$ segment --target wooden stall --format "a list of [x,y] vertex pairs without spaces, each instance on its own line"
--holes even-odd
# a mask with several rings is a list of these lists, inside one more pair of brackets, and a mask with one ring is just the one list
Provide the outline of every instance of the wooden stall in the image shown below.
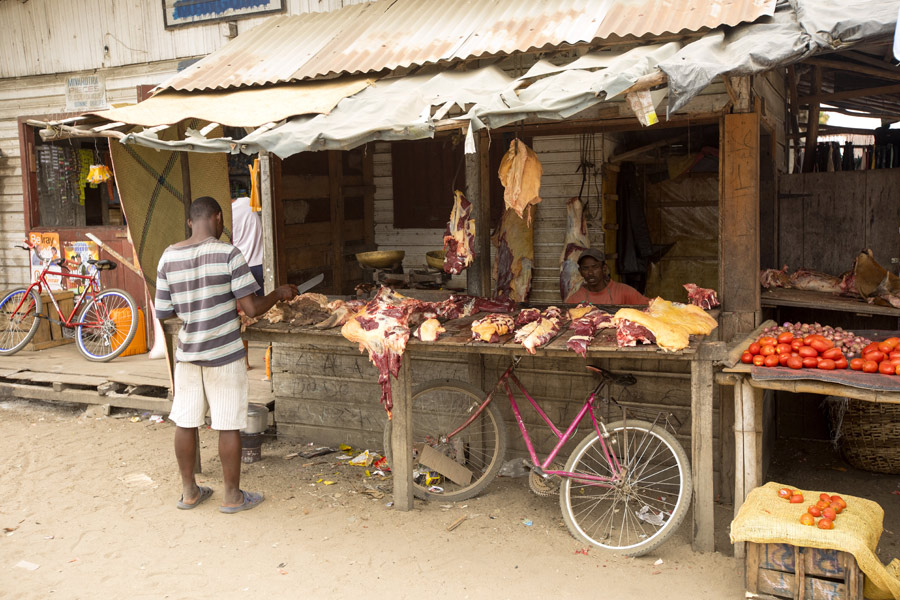
[[[617,348],[612,329],[596,337],[588,349],[586,360],[575,355],[565,346],[572,332],[563,330],[523,365],[522,380],[558,425],[571,419],[593,385],[584,365],[597,364],[617,372],[629,372],[664,395],[661,389],[682,381],[689,387],[688,404],[689,417],[677,427],[676,434],[690,455],[694,488],[693,545],[697,551],[713,551],[713,364],[724,356],[724,345],[695,338],[689,347],[677,352],[664,352],[655,346]],[[287,435],[300,434],[325,442],[380,443],[386,416],[376,400],[378,396],[377,371],[337,329],[324,330],[261,322],[246,329],[247,338],[272,344],[273,383],[276,396],[276,423],[285,415],[298,420],[307,419],[307,425],[286,426]],[[403,356],[400,377],[393,382],[393,457],[395,507],[407,510],[412,508],[412,484],[410,424],[412,390],[430,379],[445,378],[465,381],[488,392],[514,356],[526,354],[508,335],[499,344],[473,343],[469,326],[478,315],[445,323],[447,330],[436,342],[426,343],[411,338]],[[633,403],[623,396],[623,405],[664,413],[673,410],[671,405]],[[552,433],[535,429],[537,450],[549,450]],[[296,414],[315,409],[317,397],[326,407],[321,414]],[[528,425],[537,425],[536,413],[525,412],[524,417]],[[505,420],[510,432],[516,431],[511,417]],[[522,444],[511,444],[511,451],[522,453]]]

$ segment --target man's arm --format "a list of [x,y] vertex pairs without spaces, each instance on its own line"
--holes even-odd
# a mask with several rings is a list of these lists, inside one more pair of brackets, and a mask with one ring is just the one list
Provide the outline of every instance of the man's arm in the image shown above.
[[265,314],[278,300],[290,300],[298,294],[297,287],[291,283],[278,287],[269,294],[263,297],[257,296],[254,293],[238,298],[237,302],[242,312],[247,316],[252,318]]

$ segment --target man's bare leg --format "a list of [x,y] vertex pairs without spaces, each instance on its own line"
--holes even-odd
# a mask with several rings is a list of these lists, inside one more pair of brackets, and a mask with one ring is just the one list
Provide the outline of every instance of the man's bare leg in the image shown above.
[[200,498],[201,492],[196,482],[194,469],[196,461],[197,443],[197,428],[190,428],[176,427],[175,438],[175,453],[183,485],[182,501],[187,504],[193,504]]
[[240,487],[242,443],[239,430],[226,430],[219,432],[219,442],[218,447],[221,464],[222,463],[225,491],[223,506],[237,506],[242,504],[244,500]]

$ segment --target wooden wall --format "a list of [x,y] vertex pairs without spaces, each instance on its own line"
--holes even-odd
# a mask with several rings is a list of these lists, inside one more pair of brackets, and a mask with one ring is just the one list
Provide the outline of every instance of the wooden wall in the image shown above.
[[[0,20],[3,24],[3,34],[0,38],[0,79],[111,68],[204,56],[222,47],[229,41],[218,22],[166,30],[164,26],[163,3],[159,0],[42,0],[32,2],[0,1]],[[286,14],[326,12],[371,0],[285,0]],[[270,15],[237,20],[239,34],[253,28]]]
[[782,175],[779,179],[778,226],[777,242],[778,254],[776,266],[788,265],[791,271],[803,267],[837,275],[851,269],[856,256],[863,248],[871,248],[877,261],[887,269],[896,272],[896,265],[891,265],[891,258],[900,257],[900,204],[897,200],[897,191],[900,187],[900,169],[812,173]]

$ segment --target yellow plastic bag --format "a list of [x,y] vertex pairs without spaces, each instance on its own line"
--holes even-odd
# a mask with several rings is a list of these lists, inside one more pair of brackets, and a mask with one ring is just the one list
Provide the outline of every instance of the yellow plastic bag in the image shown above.
[[97,165],[90,165],[87,180],[90,184],[99,184],[108,181],[112,176],[108,167],[102,164]]

